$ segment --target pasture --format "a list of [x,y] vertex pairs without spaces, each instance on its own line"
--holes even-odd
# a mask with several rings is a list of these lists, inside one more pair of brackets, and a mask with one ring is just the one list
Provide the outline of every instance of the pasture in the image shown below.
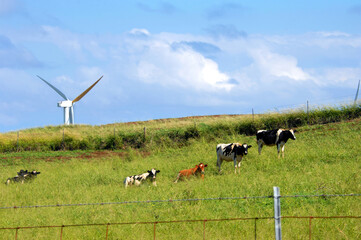
[[[281,195],[291,195],[361,193],[361,155],[360,151],[361,133],[361,118],[352,121],[299,127],[296,134],[297,140],[287,142],[285,149],[285,158],[278,159],[276,147],[264,147],[259,157],[255,137],[235,134],[208,138],[204,136],[190,140],[182,146],[153,145],[136,150],[130,148],[114,151],[70,151],[2,153],[0,174],[2,183],[9,177],[14,177],[19,169],[36,170],[42,172],[34,181],[24,184],[0,185],[0,206],[20,206],[89,203],[182,199],[252,196],[272,196],[272,186],[280,186]],[[247,217],[273,217],[273,199],[249,199],[247,200],[228,200],[105,205],[39,208],[0,209],[0,227],[32,226],[95,223],[130,222],[232,218]],[[292,198],[282,199],[282,216],[336,216],[361,215],[361,197],[344,197],[340,198]],[[361,219],[336,219],[334,220],[314,220],[313,235],[317,239],[361,239]],[[206,222],[206,239],[254,239],[254,223],[247,221]],[[216,144],[231,142],[247,143],[253,146],[241,163],[241,174],[234,174],[233,163],[223,162],[222,173],[218,174],[216,151]],[[203,239],[203,222],[192,223],[161,224],[157,225],[157,239]],[[153,239],[153,225],[136,225],[110,226],[108,239]],[[105,226],[64,228],[63,239],[103,239],[105,235]],[[283,239],[304,239],[308,237],[308,220],[284,219],[282,223]],[[136,187],[124,188],[123,181],[126,176],[142,173],[155,167],[161,171],[157,176],[157,188],[148,183]],[[59,229],[45,229],[23,229],[18,231],[18,239],[59,239]],[[201,162],[207,165],[204,181],[197,178],[173,183],[179,170],[193,167]],[[274,239],[274,220],[269,220],[260,220],[256,235],[260,239]],[[15,230],[0,230],[0,239],[13,239]]]

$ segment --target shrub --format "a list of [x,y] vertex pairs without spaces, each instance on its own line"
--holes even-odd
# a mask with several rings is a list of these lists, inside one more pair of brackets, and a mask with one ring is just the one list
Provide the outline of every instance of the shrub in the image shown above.
[[[260,129],[270,129],[299,127],[308,124],[321,124],[357,118],[361,116],[361,104],[353,105],[330,108],[314,109],[307,114],[303,111],[298,111],[282,114],[265,115],[261,118],[252,121],[248,120],[242,121],[237,123],[224,121],[211,124],[199,123],[198,126],[183,127],[167,129],[159,129],[152,131],[150,137],[144,135],[143,131],[126,133],[122,132],[118,132],[118,134],[111,134],[104,136],[96,135],[83,137],[78,137],[65,134],[63,137],[51,137],[44,139],[35,135],[31,134],[31,138],[20,139],[19,141],[5,139],[0,142],[0,152],[25,151],[44,151],[48,150],[52,151],[67,150],[87,150],[120,149],[131,148],[138,149],[147,147],[153,147],[156,145],[164,146],[181,147],[187,145],[190,140],[202,137],[206,139],[213,139],[221,137],[240,134],[253,135]],[[56,132],[60,132],[62,127],[57,127],[50,129]],[[72,129],[80,126],[71,127],[66,126],[66,129]]]

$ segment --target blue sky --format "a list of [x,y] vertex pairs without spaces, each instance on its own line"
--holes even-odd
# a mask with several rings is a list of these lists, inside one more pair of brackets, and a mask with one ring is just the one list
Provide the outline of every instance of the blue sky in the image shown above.
[[111,123],[199,115],[251,113],[252,109],[257,113],[302,105],[308,100],[314,104],[335,103],[353,99],[361,72],[361,23],[361,3],[357,1],[202,1],[179,0],[167,1],[111,1],[80,0],[76,1],[59,1],[1,0],[0,8],[0,132],[63,124],[63,110],[57,107],[57,102],[63,99],[35,75],[39,75],[57,87],[71,99],[75,98],[102,75],[103,79],[82,99],[75,106],[75,123],[98,125]]

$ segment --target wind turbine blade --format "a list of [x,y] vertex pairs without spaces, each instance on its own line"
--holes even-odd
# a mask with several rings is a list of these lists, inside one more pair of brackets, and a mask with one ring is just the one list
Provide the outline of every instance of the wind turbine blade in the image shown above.
[[65,95],[65,94],[61,92],[61,91],[51,84],[39,76],[37,74],[38,79],[39,78],[47,84],[53,89],[61,96],[65,99],[63,100],[69,100]]
[[72,101],[74,103],[78,101],[92,89],[102,78],[104,76],[101,76],[97,81],[82,93]]

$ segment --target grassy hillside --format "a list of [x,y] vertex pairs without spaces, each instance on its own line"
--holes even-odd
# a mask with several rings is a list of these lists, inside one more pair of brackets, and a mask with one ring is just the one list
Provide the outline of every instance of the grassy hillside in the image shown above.
[[[291,141],[286,144],[285,159],[278,159],[276,147],[265,147],[261,156],[258,155],[255,137],[240,134],[236,131],[230,131],[226,134],[200,135],[188,139],[182,144],[173,144],[168,140],[161,144],[156,145],[150,142],[140,148],[130,148],[114,151],[60,151],[5,153],[1,155],[2,166],[0,170],[0,175],[3,182],[21,169],[35,169],[42,172],[32,183],[10,185],[0,184],[0,206],[45,205],[49,204],[135,201],[169,199],[206,198],[272,195],[272,186],[279,186],[283,195],[361,193],[361,167],[360,162],[361,118],[350,121],[298,127],[297,141]],[[39,208],[0,210],[0,227],[94,223],[149,221],[177,220],[182,219],[204,219],[242,217],[273,217],[273,199],[255,199],[253,200],[235,200],[112,205],[85,206],[54,208]],[[360,197],[347,197],[343,198],[282,198],[282,216],[325,216],[360,215],[361,211]],[[313,220],[313,236],[317,239],[361,239],[361,219],[339,219],[337,220]],[[235,175],[232,164],[227,162],[222,165],[223,172],[219,174],[216,167],[216,144],[222,142],[244,142],[253,145],[243,162],[240,175]],[[254,237],[254,222],[207,222],[206,227],[207,239],[249,239]],[[203,239],[202,231],[203,227],[202,223],[177,223],[157,225],[157,239]],[[137,238],[144,239],[152,239],[153,225],[110,226],[109,239]],[[141,173],[153,167],[162,170],[157,178],[158,187],[154,187],[149,184],[124,189],[123,181],[126,176]],[[308,220],[287,219],[282,221],[282,231],[284,239],[304,239],[308,237]],[[65,228],[63,239],[95,239],[104,238],[105,226],[81,228]],[[173,182],[179,170],[192,167],[200,162],[208,164],[204,181],[195,178],[175,184]],[[18,238],[46,239],[59,237],[59,229],[19,230]],[[273,239],[274,220],[259,220],[257,235],[259,239]],[[0,239],[13,239],[14,231],[0,230]],[[232,124],[223,122],[225,129]],[[197,123],[197,130],[201,129],[202,125]]]
[[153,148],[160,144],[170,145],[177,147],[186,145],[190,139],[197,139],[202,137],[210,139],[216,138],[220,136],[240,134],[253,135],[260,129],[287,128],[341,121],[357,118],[361,116],[361,105],[352,105],[330,108],[315,109],[307,114],[301,110],[280,114],[246,115],[228,115],[201,117],[195,117],[176,119],[167,119],[142,122],[122,123],[99,126],[86,126],[82,125],[68,126],[51,126],[43,128],[31,129],[20,131],[18,138],[17,132],[11,132],[0,135],[0,152],[33,151],[86,150],[109,150],[131,148],[136,149]]

